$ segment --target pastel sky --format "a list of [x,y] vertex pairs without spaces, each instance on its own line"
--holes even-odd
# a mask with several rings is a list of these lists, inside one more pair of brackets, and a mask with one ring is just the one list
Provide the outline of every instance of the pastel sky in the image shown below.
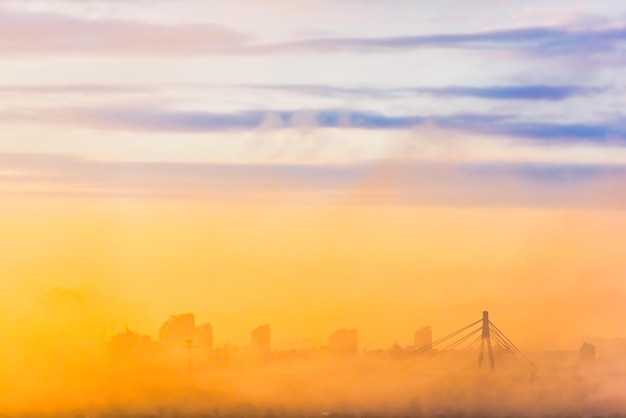
[[[617,1],[531,0],[339,0],[90,0],[1,0],[0,5],[0,188],[11,245],[3,273],[22,282],[2,285],[13,294],[43,291],[47,286],[102,287],[141,307],[114,320],[152,332],[168,314],[192,309],[214,324],[225,340],[244,341],[257,320],[274,322],[283,347],[301,338],[323,338],[335,327],[361,326],[366,344],[380,347],[395,338],[408,344],[412,330],[429,322],[442,328],[462,325],[466,314],[497,305],[517,327],[525,325],[520,310],[543,291],[536,317],[553,312],[553,324],[576,311],[587,295],[607,303],[582,322],[574,320],[568,338],[594,334],[625,335],[605,321],[622,313],[619,295],[626,295],[619,249],[626,205],[626,81],[626,3]],[[547,306],[556,295],[570,295],[565,311]],[[536,347],[550,331],[546,328],[531,335],[519,333]],[[403,311],[417,319],[388,326]],[[535,275],[523,292],[517,292],[526,273]],[[448,306],[449,314],[433,314],[437,306]],[[479,283],[473,292],[459,292],[473,282]],[[312,295],[322,303],[301,302]],[[212,249],[204,254],[193,243]],[[596,280],[589,293],[583,284]],[[421,294],[413,300],[406,288]],[[179,245],[161,244],[172,237]]]
[[[223,178],[293,176],[293,187],[316,191],[343,190],[380,160],[399,160],[417,171],[433,169],[428,163],[456,162],[470,186],[486,177],[521,181],[543,190],[543,180],[567,180],[583,187],[587,181],[622,180],[625,160],[622,81],[625,7],[618,2],[506,1],[436,2],[396,0],[391,2],[341,1],[133,1],[3,1],[0,8],[1,109],[3,190],[38,192],[37,181],[48,183],[46,187],[76,193],[155,193],[138,185],[154,172],[167,171],[175,186],[209,188],[215,170],[223,170]],[[123,172],[127,185],[88,172],[101,171]],[[558,187],[565,200],[578,200]],[[75,169],[86,173],[75,179]],[[541,192],[533,199],[543,204]]]

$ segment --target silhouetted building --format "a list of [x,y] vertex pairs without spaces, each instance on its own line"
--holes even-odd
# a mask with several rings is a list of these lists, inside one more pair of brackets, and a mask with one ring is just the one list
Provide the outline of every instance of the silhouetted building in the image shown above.
[[107,344],[107,351],[114,364],[122,366],[126,368],[131,367],[135,369],[140,368],[149,364],[153,358],[154,352],[154,346],[150,337],[138,334],[127,329],[125,332],[121,332],[113,336]]
[[237,348],[226,342],[223,347],[215,349],[215,362],[217,367],[221,369],[230,367],[234,359],[238,358],[238,352]]
[[587,343],[594,345],[597,353],[602,353],[602,359],[609,359],[613,360],[622,359],[626,358],[626,338],[595,338]]
[[267,354],[271,351],[270,346],[270,328],[268,324],[257,327],[251,333],[251,345],[252,349],[259,353]]
[[144,336],[126,329],[126,331],[117,334],[112,337],[108,343],[108,348],[110,352],[117,355],[140,354],[148,350],[152,343],[150,336]]
[[184,347],[187,345],[187,341],[194,340],[195,336],[195,319],[193,313],[185,313],[187,314],[173,315],[161,326],[159,333],[159,341],[163,344],[175,347]]
[[342,355],[356,355],[358,352],[358,335],[356,329],[341,329],[335,331],[329,336],[328,343],[329,351]]
[[432,330],[430,326],[426,326],[419,329],[415,332],[414,337],[414,346],[418,349],[425,347],[432,346]]
[[579,350],[579,358],[581,362],[591,362],[595,360],[596,352],[596,347],[593,345],[586,342],[584,342]]
[[405,351],[397,342],[395,340],[391,347],[387,350],[387,354],[392,358],[401,358],[405,355]]
[[213,339],[212,328],[211,324],[207,323],[199,326],[195,329],[195,340],[196,346],[200,349],[207,351],[212,350],[213,346]]

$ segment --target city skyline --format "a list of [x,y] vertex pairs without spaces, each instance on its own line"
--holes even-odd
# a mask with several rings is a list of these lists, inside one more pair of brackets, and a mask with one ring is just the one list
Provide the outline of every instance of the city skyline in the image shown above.
[[[108,345],[112,344],[118,338],[132,337],[135,343],[150,342],[177,349],[188,348],[206,349],[210,351],[222,347],[238,348],[238,345],[226,340],[220,345],[214,343],[215,339],[214,331],[211,322],[204,322],[196,326],[195,313],[172,314],[161,326],[155,339],[139,330],[133,330],[127,327],[124,331],[119,331],[109,337],[105,336]],[[330,332],[326,339],[303,339],[299,345],[290,347],[284,346],[277,347],[271,343],[271,329],[270,324],[263,324],[254,327],[250,333],[250,338],[247,344],[241,344],[240,347],[249,348],[258,353],[267,354],[274,352],[297,350],[329,350],[340,354],[355,355],[362,352],[367,352],[368,348],[359,347],[358,328],[337,328]],[[370,347],[368,351],[392,350],[400,348],[416,353],[433,346],[433,341],[442,341],[443,334],[433,336],[433,330],[430,325],[415,327],[411,343],[405,344],[398,344],[398,338],[380,347]],[[586,341],[599,341],[603,346],[607,347],[611,345],[610,341],[616,344],[617,350],[626,352],[626,338],[602,338],[591,336],[586,336],[580,340],[581,347],[569,347],[567,351],[581,350],[581,357],[595,358],[596,347]]]
[[[101,418],[187,418],[316,418],[449,417],[463,409],[476,416],[584,418],[626,413],[626,261],[626,80],[626,1],[605,0],[0,0],[0,416],[30,417],[33,405],[44,415]],[[434,358],[444,357],[447,347],[427,348],[469,323],[468,334],[450,341],[454,356],[472,358],[459,373],[452,358],[427,362],[418,345]],[[539,371],[531,376],[497,364],[500,353],[512,362],[526,352]]]

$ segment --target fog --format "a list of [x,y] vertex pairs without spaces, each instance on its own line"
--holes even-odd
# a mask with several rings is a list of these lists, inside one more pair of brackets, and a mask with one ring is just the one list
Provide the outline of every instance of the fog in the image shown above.
[[127,329],[118,329],[108,337],[99,324],[113,321],[123,313],[124,305],[113,302],[92,289],[72,289],[56,287],[24,309],[21,316],[5,317],[1,367],[3,380],[0,405],[4,414],[24,416],[218,416],[230,417],[333,416],[581,416],[626,413],[626,353],[624,339],[605,339],[597,342],[597,356],[585,359],[575,346],[568,350],[524,350],[515,356],[503,350],[492,337],[495,370],[491,370],[487,358],[479,365],[480,345],[463,343],[450,350],[436,344],[415,356],[416,346],[394,345],[372,350],[333,348],[330,340],[304,348],[260,348],[251,343],[239,346],[226,343],[203,347],[197,337],[189,346],[181,339],[168,343],[163,335],[155,338]]
[[147,414],[158,416],[189,416],[198,414],[217,416],[323,416],[328,415],[377,416],[576,416],[625,413],[626,404],[622,395],[626,387],[624,358],[600,359],[590,363],[581,363],[576,352],[560,353],[528,353],[537,368],[523,367],[512,359],[496,354],[496,370],[478,369],[477,351],[473,351],[460,363],[456,357],[431,357],[395,358],[386,354],[361,352],[353,356],[342,356],[322,351],[302,352],[286,356],[275,350],[271,357],[262,361],[242,349],[226,363],[216,360],[214,353],[202,358],[194,352],[190,374],[186,352],[165,358],[159,349],[143,352],[112,353],[103,346],[73,343],[51,343],[47,351],[38,343],[37,352],[21,350],[22,358],[3,358],[3,386],[2,408],[5,413],[16,414],[66,416],[109,416]]
[[[624,413],[624,372],[623,325],[624,275],[621,239],[626,231],[626,219],[620,211],[582,209],[434,208],[388,205],[368,206],[356,201],[342,206],[306,205],[218,205],[202,202],[71,200],[50,200],[42,212],[42,199],[5,200],[2,222],[2,331],[0,335],[0,412],[11,415],[92,416],[143,414],[166,416],[201,413],[216,416],[308,416],[343,414],[358,416],[417,416],[472,415],[543,416]],[[403,358],[393,350],[410,350],[414,330],[430,324],[434,340],[480,318],[486,308],[494,322],[536,366],[536,370],[496,354],[496,371],[478,370],[476,346],[461,362],[444,356]],[[211,323],[214,337],[211,349],[202,351],[195,341],[190,356],[184,344],[166,350],[159,338],[159,329],[170,315],[194,311],[198,324]],[[349,356],[338,356],[327,348],[329,334],[340,328],[358,329],[358,350]],[[260,358],[250,347],[250,331],[263,323],[271,326],[271,349]],[[585,340],[597,346],[596,361],[581,362],[577,351]],[[111,348],[113,339],[126,334],[134,343]]]

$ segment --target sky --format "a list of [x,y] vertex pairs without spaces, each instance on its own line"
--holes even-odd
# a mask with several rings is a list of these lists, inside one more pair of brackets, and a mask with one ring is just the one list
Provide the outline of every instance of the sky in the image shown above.
[[3,232],[0,299],[18,334],[20,321],[37,321],[49,308],[46,295],[67,292],[85,302],[91,321],[79,329],[105,339],[127,327],[156,337],[159,325],[171,314],[194,311],[199,322],[212,322],[217,343],[246,344],[253,327],[270,322],[275,348],[297,347],[308,339],[323,342],[334,328],[358,328],[362,349],[411,344],[414,329],[431,324],[437,337],[477,319],[488,308],[494,322],[514,340],[531,349],[577,348],[586,336],[626,337],[620,321],[626,296],[621,240],[626,230],[626,120],[623,115],[626,32],[626,4],[617,1],[511,0],[376,1],[284,0],[167,0],[0,0],[0,226]]

